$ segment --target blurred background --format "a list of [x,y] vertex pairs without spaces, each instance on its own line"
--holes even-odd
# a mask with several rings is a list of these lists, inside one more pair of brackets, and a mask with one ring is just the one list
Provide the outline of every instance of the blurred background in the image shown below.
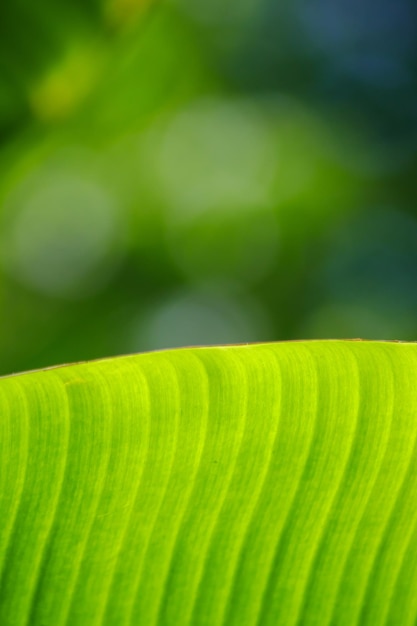
[[13,0],[0,6],[0,374],[74,361],[161,348],[202,344],[317,338],[364,338],[413,340],[417,339],[417,6],[414,0],[210,0],[60,0]]

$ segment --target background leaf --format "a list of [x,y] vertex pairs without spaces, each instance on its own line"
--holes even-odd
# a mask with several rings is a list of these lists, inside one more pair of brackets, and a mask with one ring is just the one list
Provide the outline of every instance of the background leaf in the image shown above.
[[415,340],[417,329],[417,4],[414,0],[379,0],[376,11],[374,0],[226,0],[36,0],[0,1],[0,375],[58,364],[181,346],[338,337]]

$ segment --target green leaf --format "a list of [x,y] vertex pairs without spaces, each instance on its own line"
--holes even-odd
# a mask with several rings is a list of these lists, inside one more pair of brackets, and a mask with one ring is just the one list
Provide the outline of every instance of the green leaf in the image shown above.
[[126,626],[194,626],[413,625],[417,612],[417,345],[379,342],[317,341],[175,350],[83,363],[0,379],[0,572],[0,624],[6,626]]

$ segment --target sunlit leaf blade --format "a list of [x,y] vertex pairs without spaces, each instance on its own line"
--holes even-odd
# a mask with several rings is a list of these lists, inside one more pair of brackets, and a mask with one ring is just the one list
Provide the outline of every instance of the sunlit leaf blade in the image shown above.
[[395,625],[414,625],[417,611],[417,344],[327,341],[188,349],[137,355],[34,372],[0,379],[0,514],[0,624],[7,626],[128,626],[192,626]]

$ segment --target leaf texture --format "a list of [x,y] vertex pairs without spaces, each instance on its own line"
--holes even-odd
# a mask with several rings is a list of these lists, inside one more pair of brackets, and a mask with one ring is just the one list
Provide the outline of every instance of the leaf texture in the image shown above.
[[302,342],[184,349],[122,357],[0,378],[0,625],[9,626],[415,626],[417,619],[417,344],[343,341]]

